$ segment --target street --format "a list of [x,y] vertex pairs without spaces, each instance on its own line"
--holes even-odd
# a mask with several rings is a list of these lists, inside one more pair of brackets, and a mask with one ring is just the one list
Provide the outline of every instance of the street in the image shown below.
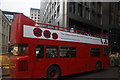
[[[108,69],[104,69],[98,72],[94,71],[93,71],[82,73],[71,75],[62,77],[62,80],[120,80],[120,68],[116,67],[109,67]],[[2,80],[10,80],[11,79],[10,76],[4,76]]]
[[98,72],[94,71],[93,71],[82,73],[77,74],[64,77],[65,78],[67,79],[65,80],[77,80],[75,79],[80,80],[91,80],[89,79],[94,80],[120,80],[120,70],[119,72],[120,69],[117,67],[111,67],[107,69],[104,69]]

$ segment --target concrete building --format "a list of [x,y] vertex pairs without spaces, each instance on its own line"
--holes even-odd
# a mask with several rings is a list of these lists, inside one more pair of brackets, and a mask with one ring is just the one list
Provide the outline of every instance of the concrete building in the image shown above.
[[110,13],[109,26],[109,41],[110,47],[113,52],[120,52],[120,24],[119,26],[120,22],[120,2],[114,2],[110,3],[110,11],[109,9]]
[[30,10],[30,15],[31,19],[35,21],[36,22],[40,22],[40,9],[32,8]]
[[88,32],[93,33],[99,34],[107,31],[108,26],[109,22],[109,17],[108,13],[109,15],[108,9],[109,11],[109,3],[104,3],[96,2],[98,3],[92,2],[64,2],[60,1],[54,2],[51,0],[47,1],[43,0],[45,1],[41,2],[40,13],[40,22],[43,23],[49,24],[62,26],[68,28],[74,28],[76,30],[80,30]]
[[1,10],[0,11],[0,22],[1,20],[0,25],[0,40],[1,38],[0,43],[0,55],[2,53],[3,54],[7,52],[8,50],[9,34],[10,32],[9,33],[10,29],[11,23],[5,15],[3,14]]
[[17,14],[20,14],[18,12],[14,12],[6,11],[2,11],[4,15],[8,18],[10,22],[12,22]]
[[120,14],[119,16],[120,8],[120,1],[119,3],[117,2],[65,2],[61,0],[54,2],[56,0],[50,0],[48,1],[44,0],[41,2],[40,13],[40,22],[43,23],[49,24],[62,26],[68,28],[74,28],[76,30],[80,30],[92,33],[98,34],[105,33],[109,33],[109,41],[111,49],[112,50],[116,51],[119,50],[120,52],[120,25],[117,23],[120,23],[119,18],[120,20]]

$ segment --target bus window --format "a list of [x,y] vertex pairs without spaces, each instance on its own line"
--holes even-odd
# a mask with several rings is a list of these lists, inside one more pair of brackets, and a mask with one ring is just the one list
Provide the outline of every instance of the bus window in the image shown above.
[[60,48],[60,57],[76,57],[76,48],[74,47],[62,46]]
[[58,57],[58,46],[52,45],[47,45],[46,48],[46,57],[49,58],[54,58]]
[[108,56],[109,54],[109,48],[104,48],[104,56]]
[[17,46],[13,46],[13,50],[10,51],[13,53],[13,55],[18,56],[25,56],[27,51],[27,47],[29,46],[22,44],[21,44]]
[[43,58],[44,56],[44,46],[42,45],[37,45],[36,48],[36,58]]
[[90,56],[100,56],[100,48],[91,48],[90,51]]

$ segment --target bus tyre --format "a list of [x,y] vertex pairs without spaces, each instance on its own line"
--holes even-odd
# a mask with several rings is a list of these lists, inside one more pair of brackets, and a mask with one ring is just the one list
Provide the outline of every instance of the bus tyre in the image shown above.
[[55,66],[52,66],[48,68],[47,73],[47,78],[55,78],[53,79],[58,78],[59,78],[61,74],[59,67]]
[[95,68],[96,66],[96,71],[100,71],[102,69],[102,65],[101,62],[96,63],[96,64]]

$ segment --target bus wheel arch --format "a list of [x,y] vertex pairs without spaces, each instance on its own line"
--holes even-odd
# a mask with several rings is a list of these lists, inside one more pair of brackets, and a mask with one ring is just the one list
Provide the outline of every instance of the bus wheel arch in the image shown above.
[[59,78],[61,75],[61,67],[60,69],[59,65],[55,64],[53,64],[49,66],[46,72],[46,77],[49,78]]
[[102,62],[99,60],[98,60],[95,65],[96,71],[100,71],[102,68]]

